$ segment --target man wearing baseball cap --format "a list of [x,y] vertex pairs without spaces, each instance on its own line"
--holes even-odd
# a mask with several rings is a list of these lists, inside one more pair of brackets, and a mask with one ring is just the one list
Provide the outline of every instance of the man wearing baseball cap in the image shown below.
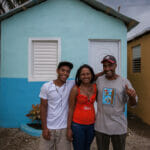
[[116,73],[117,62],[115,57],[111,55],[106,55],[101,62],[103,65],[103,69],[104,75],[97,78],[97,82],[96,80],[98,90],[97,103],[97,113],[95,126],[96,134],[96,140],[98,148],[98,150],[109,150],[110,139],[111,141],[113,146],[113,150],[125,150],[125,145],[127,129],[127,119],[124,114],[125,110],[125,105],[128,101],[131,107],[132,106],[136,105],[137,101],[137,97],[136,93],[131,84],[128,80],[123,78],[117,74]]

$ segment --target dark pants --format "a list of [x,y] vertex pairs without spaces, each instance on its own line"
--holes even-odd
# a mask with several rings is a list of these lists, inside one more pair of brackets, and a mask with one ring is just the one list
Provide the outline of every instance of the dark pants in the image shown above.
[[110,138],[112,143],[113,146],[113,150],[125,150],[126,134],[118,135],[109,135],[102,133],[96,131],[96,141],[98,149],[99,150],[109,150]]
[[72,124],[73,140],[73,144],[74,150],[90,150],[90,146],[94,138],[94,124],[90,125],[84,125],[76,123],[73,122]]

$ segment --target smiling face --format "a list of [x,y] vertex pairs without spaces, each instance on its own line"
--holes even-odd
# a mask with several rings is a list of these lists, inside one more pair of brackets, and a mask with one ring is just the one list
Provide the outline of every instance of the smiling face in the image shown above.
[[82,68],[81,72],[80,73],[80,79],[82,83],[86,84],[91,83],[92,78],[92,74],[90,70],[88,69],[90,68]]
[[105,61],[103,64],[103,68],[106,78],[110,79],[114,79],[116,75],[115,70],[117,66],[116,64],[108,62],[109,61]]
[[66,82],[66,81],[69,76],[71,71],[70,67],[66,66],[64,66],[60,67],[58,70],[57,68],[58,79],[62,82]]

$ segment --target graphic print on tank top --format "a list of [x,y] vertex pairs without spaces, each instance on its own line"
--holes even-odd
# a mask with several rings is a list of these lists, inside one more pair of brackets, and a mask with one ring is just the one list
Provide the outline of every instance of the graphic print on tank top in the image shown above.
[[102,100],[102,104],[110,105],[114,105],[115,103],[116,90],[113,88],[103,88],[103,93]]

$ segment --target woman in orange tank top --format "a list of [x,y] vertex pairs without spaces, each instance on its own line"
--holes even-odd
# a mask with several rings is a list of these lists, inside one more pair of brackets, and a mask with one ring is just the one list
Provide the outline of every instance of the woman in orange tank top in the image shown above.
[[69,103],[69,110],[67,132],[67,136],[68,140],[73,141],[73,144],[74,150],[90,150],[90,146],[94,138],[94,128],[95,116],[94,103],[96,99],[96,95],[97,91],[96,84],[93,83],[95,78],[95,76],[93,70],[90,66],[85,64],[86,65],[83,65],[78,69],[75,80],[76,84],[72,89],[70,94]]

